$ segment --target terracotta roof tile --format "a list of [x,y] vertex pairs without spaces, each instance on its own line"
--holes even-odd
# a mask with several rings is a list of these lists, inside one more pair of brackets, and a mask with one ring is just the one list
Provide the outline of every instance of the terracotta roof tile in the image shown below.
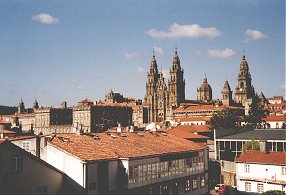
[[11,134],[15,134],[15,132],[10,130],[0,130],[0,133]]
[[196,121],[210,121],[211,117],[189,117],[187,118],[175,118],[175,121],[180,122]]
[[28,136],[19,136],[6,138],[11,141],[20,140],[29,139],[37,137],[32,135],[30,136],[26,135]]
[[89,99],[86,98],[86,99],[80,101],[79,103],[93,103],[93,101]]
[[247,152],[241,155],[240,156],[240,157],[236,159],[236,162],[250,163],[265,164],[285,165],[286,165],[286,152],[271,152],[267,153],[259,151],[247,151]]
[[199,132],[211,132],[210,127],[209,125],[180,125],[178,126],[177,126],[167,131],[167,132],[171,131],[182,130],[180,131],[185,131],[190,133]]
[[268,116],[264,118],[261,118],[266,121],[286,121],[286,117],[283,115],[270,115],[272,116]]
[[[177,137],[166,133],[156,132],[142,132],[138,133],[121,133],[121,135],[116,133],[112,133],[109,135],[106,133],[97,133],[92,135],[96,135],[97,139],[93,139],[91,135],[64,134],[58,134],[51,140],[49,144],[67,151],[69,153],[83,160],[102,160],[124,158],[137,158],[149,156],[155,156],[165,154],[177,153],[194,151],[201,150],[205,149],[205,147],[197,143],[183,139]],[[63,141],[62,138],[59,139],[60,136],[70,141]]]
[[181,138],[186,139],[208,139],[208,137],[206,136],[196,134],[176,129],[178,130],[168,131],[169,134],[174,135]]

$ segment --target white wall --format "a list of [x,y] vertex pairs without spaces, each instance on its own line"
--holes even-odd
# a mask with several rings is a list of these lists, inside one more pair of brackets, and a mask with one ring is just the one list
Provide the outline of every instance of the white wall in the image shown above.
[[[283,177],[282,172],[282,166],[276,165],[251,164],[247,164],[249,165],[249,173],[245,173],[245,163],[236,163],[237,181],[237,189],[240,191],[245,191],[245,182],[250,182],[251,184],[251,191],[253,192],[257,192],[257,184],[259,183],[264,184],[264,191],[273,190],[282,190],[282,185],[277,182],[284,182],[285,184],[286,178],[285,174]],[[272,181],[272,183],[276,183],[278,184],[271,184],[266,182],[268,181]],[[249,181],[251,180],[251,179],[256,181]],[[250,180],[248,181],[244,181],[246,180]]]
[[79,184],[79,185],[84,187],[83,172],[83,164],[81,160],[72,156],[72,155],[66,153],[56,148],[49,144],[47,146],[47,162],[65,173],[71,178]]
[[278,122],[274,121],[266,121],[266,124],[267,122],[270,126],[270,128],[277,129],[278,128],[282,128],[283,124],[285,121],[276,121]]

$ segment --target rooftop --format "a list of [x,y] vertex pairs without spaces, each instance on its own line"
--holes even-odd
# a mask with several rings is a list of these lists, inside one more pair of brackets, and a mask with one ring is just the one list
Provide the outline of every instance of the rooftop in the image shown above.
[[188,131],[178,130],[172,130],[168,131],[168,133],[184,139],[208,139],[208,137],[207,136],[199,135],[194,133],[186,132]]
[[196,121],[210,121],[211,117],[189,117],[185,118],[187,117],[183,118],[182,117],[180,118],[175,118],[175,121],[179,122],[183,122]]
[[229,106],[225,106],[209,105],[191,105],[187,106],[181,106],[175,109],[175,111],[184,111],[188,110],[190,111],[195,110],[193,111],[198,110],[221,110],[229,108],[230,109],[241,109],[238,107]]
[[236,162],[250,163],[265,164],[282,165],[286,165],[286,152],[271,152],[267,153],[259,151],[247,151],[247,152],[241,155],[240,156],[240,157],[236,159]]
[[268,116],[264,118],[262,118],[262,120],[269,121],[276,121],[274,122],[279,121],[285,121],[286,123],[286,117],[283,115],[270,115],[272,116]]
[[249,140],[286,140],[286,129],[255,129],[257,130],[253,130],[240,133],[227,136],[219,138],[220,139],[230,139]]
[[209,125],[179,125],[177,126],[172,128],[168,130],[167,131],[167,132],[180,130],[181,131],[190,132],[188,133],[201,132],[211,132],[210,127]]
[[139,132],[137,133],[99,133],[87,135],[69,134],[58,134],[48,143],[73,155],[82,160],[106,160],[122,158],[137,158],[162,155],[166,154],[181,153],[202,150],[206,147],[197,143],[183,139],[177,137],[166,133],[158,132]]

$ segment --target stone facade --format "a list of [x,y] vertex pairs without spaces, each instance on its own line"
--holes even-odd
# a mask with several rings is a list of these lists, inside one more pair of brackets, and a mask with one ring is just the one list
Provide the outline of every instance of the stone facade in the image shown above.
[[252,81],[250,71],[249,73],[249,68],[248,63],[245,57],[245,54],[243,54],[242,60],[240,64],[240,70],[238,76],[238,81],[237,85],[235,89],[235,102],[243,105],[244,107],[246,99],[252,99],[255,94],[254,88],[250,81]]
[[144,100],[144,104],[148,109],[148,122],[161,122],[171,117],[172,115],[172,107],[177,107],[181,103],[185,101],[185,81],[183,77],[184,70],[181,67],[179,58],[176,50],[174,55],[172,68],[170,70],[170,78],[168,82],[168,89],[163,76],[163,73],[158,71],[157,61],[156,61],[154,53],[152,59],[150,69],[147,75],[146,90],[146,94]]
[[199,101],[208,102],[212,101],[212,89],[210,85],[209,85],[207,81],[207,77],[205,76],[204,80],[201,86],[197,90],[197,100]]

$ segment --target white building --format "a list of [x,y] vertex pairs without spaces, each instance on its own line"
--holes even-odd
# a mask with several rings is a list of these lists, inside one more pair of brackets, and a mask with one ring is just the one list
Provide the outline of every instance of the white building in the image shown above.
[[74,185],[69,194],[86,194],[90,195],[105,194],[182,194],[186,195],[191,194],[203,194],[208,193],[208,153],[206,147],[196,143],[189,141],[161,132],[141,132],[139,133],[101,133],[85,135],[71,134],[56,134],[48,141],[47,148],[47,162],[64,172],[70,178]]
[[248,151],[241,155],[236,161],[236,169],[237,189],[240,191],[255,193],[262,193],[271,190],[278,190],[286,192],[286,152],[270,152],[252,151]]
[[63,187],[64,174],[60,171],[39,158],[20,148],[13,144],[9,141],[4,139],[0,139],[0,184],[1,194],[5,195],[16,194],[27,194],[32,195],[47,194],[52,195],[65,194]]
[[280,129],[284,127],[285,128],[286,121],[286,117],[283,115],[271,115],[273,116],[268,116],[262,119],[266,122],[266,128],[276,129]]

